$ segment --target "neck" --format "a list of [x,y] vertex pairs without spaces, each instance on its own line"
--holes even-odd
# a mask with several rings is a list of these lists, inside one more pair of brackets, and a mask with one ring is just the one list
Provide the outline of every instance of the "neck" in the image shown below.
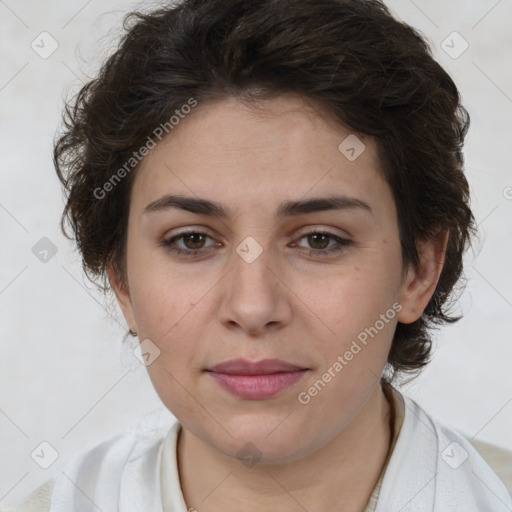
[[391,438],[391,407],[379,384],[366,403],[351,423],[330,442],[315,453],[289,464],[246,468],[237,461],[229,458],[204,443],[182,427],[178,442],[177,455],[181,486],[187,507],[196,509],[201,512],[210,512],[233,509],[233,504],[243,503],[245,512],[261,512],[278,510],[285,512],[303,509],[313,512],[322,512],[341,508],[345,512],[359,512],[363,511],[377,482],[388,455]]

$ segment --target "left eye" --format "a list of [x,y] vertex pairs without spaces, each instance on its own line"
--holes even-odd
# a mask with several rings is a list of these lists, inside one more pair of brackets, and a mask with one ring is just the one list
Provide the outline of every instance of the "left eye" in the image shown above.
[[[352,243],[350,240],[344,239],[336,235],[325,232],[316,231],[308,233],[301,236],[299,240],[306,239],[308,244],[310,245],[310,253],[315,254],[323,253],[324,254],[343,250],[344,248]],[[329,242],[334,242],[334,244],[329,247]]]

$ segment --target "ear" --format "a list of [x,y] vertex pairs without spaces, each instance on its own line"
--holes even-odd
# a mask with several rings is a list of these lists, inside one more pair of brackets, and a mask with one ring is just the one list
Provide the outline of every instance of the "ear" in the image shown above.
[[125,285],[121,280],[119,276],[119,272],[112,264],[108,264],[106,271],[111,287],[115,294],[120,307],[130,330],[136,333],[138,332],[137,326],[133,312],[133,307],[129,290],[128,284]]
[[446,247],[447,245],[449,232],[445,231],[440,233],[433,238],[429,239],[418,244],[418,251],[420,262],[419,267],[416,271],[410,266],[401,288],[399,301],[402,306],[402,310],[398,313],[397,318],[398,321],[406,324],[411,323],[420,318],[435,290],[444,264]]

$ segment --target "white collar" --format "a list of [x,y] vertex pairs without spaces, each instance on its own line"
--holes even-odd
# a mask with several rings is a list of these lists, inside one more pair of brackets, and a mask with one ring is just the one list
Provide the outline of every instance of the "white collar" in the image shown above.
[[375,512],[441,512],[452,511],[475,512],[503,512],[512,510],[512,499],[504,485],[469,442],[454,430],[445,426],[425,412],[415,401],[403,394],[405,411],[402,427],[384,476],[377,506]]
[[[139,512],[146,509],[155,512],[187,512],[180,484],[176,453],[178,433],[181,426],[166,408],[141,418],[137,426],[97,446],[74,460],[58,474],[52,495],[50,512],[68,512],[73,509],[82,512]],[[503,512],[512,510],[512,500],[504,485],[468,442],[459,434],[436,421],[411,399],[404,395],[405,412],[402,426],[382,482],[376,512],[445,512],[450,509],[467,512]],[[450,467],[446,456],[453,453],[453,448],[467,452],[467,459],[456,469]],[[162,491],[161,481],[167,482]],[[164,510],[162,500],[167,505]]]

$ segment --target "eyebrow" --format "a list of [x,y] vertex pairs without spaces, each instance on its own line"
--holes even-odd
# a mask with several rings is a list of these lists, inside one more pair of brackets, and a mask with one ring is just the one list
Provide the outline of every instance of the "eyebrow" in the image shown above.
[[[276,209],[276,218],[281,219],[300,215],[329,210],[359,210],[366,211],[372,215],[374,214],[369,204],[357,198],[351,197],[344,195],[337,194],[326,197],[318,197],[305,200],[289,201],[284,202]],[[230,216],[230,210],[219,203],[205,199],[189,197],[185,196],[168,194],[148,204],[145,208],[143,214],[147,213],[161,211],[165,211],[169,209],[180,209],[200,215],[204,215],[226,219]]]

